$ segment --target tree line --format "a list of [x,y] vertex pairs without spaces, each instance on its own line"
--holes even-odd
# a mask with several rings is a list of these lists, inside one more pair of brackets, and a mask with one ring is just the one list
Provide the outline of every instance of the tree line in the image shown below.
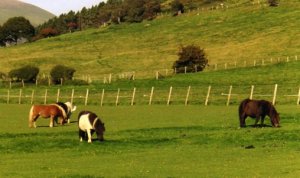
[[129,23],[138,23],[144,20],[152,20],[156,18],[158,14],[164,11],[172,11],[175,16],[179,13],[184,13],[184,8],[185,6],[189,8],[195,7],[195,5],[190,5],[200,0],[172,0],[166,7],[161,5],[166,1],[164,0],[107,0],[107,2],[102,2],[90,8],[82,8],[81,11],[76,12],[72,11],[50,19],[46,22],[34,28],[26,18],[22,17],[14,17],[10,19],[1,26],[0,27],[0,45],[3,46],[7,43],[13,43],[17,44],[19,40],[23,38],[29,41],[34,41],[40,39],[80,30],[91,28],[96,28],[100,26],[114,24],[118,24],[126,22]]
[[[96,28],[104,25],[125,23],[138,23],[144,20],[154,20],[160,12],[169,12],[176,16],[185,12],[186,9],[195,9],[204,4],[221,3],[225,0],[174,0],[170,1],[162,0],[107,0],[107,2],[102,2],[90,8],[82,8],[81,11],[76,12],[72,11],[50,19],[46,22],[34,28],[26,18],[22,17],[15,17],[10,19],[0,27],[0,46],[3,46],[8,43],[13,43],[17,44],[19,40],[34,41],[40,39],[54,36],[75,31],[91,28]],[[266,0],[270,6],[278,6],[278,0]]]

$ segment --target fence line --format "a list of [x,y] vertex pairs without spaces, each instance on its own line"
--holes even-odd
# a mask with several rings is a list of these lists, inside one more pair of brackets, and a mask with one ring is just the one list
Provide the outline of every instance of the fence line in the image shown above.
[[[122,105],[128,105],[132,106],[137,105],[151,105],[155,104],[166,105],[195,105],[204,104],[205,106],[210,105],[224,105],[228,106],[234,104],[238,104],[243,98],[258,99],[266,99],[274,104],[281,103],[288,104],[298,102],[295,104],[299,105],[300,99],[300,87],[294,88],[288,88],[280,87],[276,84],[273,86],[255,86],[253,85],[249,87],[242,86],[238,87],[230,86],[226,90],[226,87],[216,87],[208,86],[208,88],[201,86],[202,87],[197,86],[179,87],[177,88],[172,86],[168,89],[155,89],[151,86],[151,90],[133,88],[132,90],[121,90],[120,88],[116,90],[99,90],[101,91],[87,89],[85,90],[78,90],[72,89],[68,93],[67,91],[63,92],[60,89],[54,90],[50,88],[43,90],[37,90],[13,89],[9,89],[0,95],[0,103],[15,104],[35,104],[33,103],[47,104],[62,101],[69,101],[85,105],[98,105],[102,106],[107,105],[117,106]],[[289,98],[296,98],[295,100]],[[227,90],[227,92],[222,92]]]
[[[179,69],[158,69],[151,71],[137,71],[125,72],[113,74],[114,73],[104,74],[99,74],[104,78],[96,77],[92,77],[89,75],[76,76],[72,79],[82,80],[85,81],[89,84],[93,82],[100,82],[106,84],[110,84],[114,81],[125,79],[126,80],[134,80],[137,78],[153,78],[159,80],[163,78],[168,76],[172,76],[178,74]],[[282,58],[278,57],[275,61],[273,57],[268,60],[263,59],[259,60],[254,60],[252,64],[248,61],[236,61],[228,63],[221,63],[211,64],[204,69],[204,72],[209,71],[226,70],[230,69],[250,67],[263,66],[279,63],[285,62],[298,61],[298,57],[296,54],[293,58],[291,57]],[[36,86],[40,85],[39,80],[47,79],[47,84],[43,83],[49,87],[53,85],[51,81],[50,77],[43,74],[42,77],[38,77],[35,83]],[[13,82],[9,80],[10,81],[2,81],[3,84],[7,83],[8,88],[13,88]],[[16,83],[15,85],[25,89],[26,84],[22,79],[21,83]],[[183,73],[186,74],[188,73],[187,68],[188,67],[184,67]],[[193,72],[197,72],[197,66],[195,66]],[[61,87],[64,83],[62,78],[60,83]]]

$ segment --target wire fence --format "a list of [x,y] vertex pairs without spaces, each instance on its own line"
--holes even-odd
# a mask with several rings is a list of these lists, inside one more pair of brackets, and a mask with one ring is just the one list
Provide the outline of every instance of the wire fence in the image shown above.
[[240,101],[246,98],[255,99],[264,99],[268,100],[274,104],[294,104],[299,105],[300,97],[300,88],[295,86],[290,86],[286,85],[282,86],[274,85],[230,86],[194,86],[180,87],[160,88],[150,87],[152,88],[139,88],[108,90],[84,89],[56,89],[52,88],[40,89],[14,89],[0,90],[0,103],[15,104],[45,104],[54,103],[60,101],[64,102],[69,101],[73,103],[84,105],[113,106],[153,105],[223,105],[236,105],[240,103]]

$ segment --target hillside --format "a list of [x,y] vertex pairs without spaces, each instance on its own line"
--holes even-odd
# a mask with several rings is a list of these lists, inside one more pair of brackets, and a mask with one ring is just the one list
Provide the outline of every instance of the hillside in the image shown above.
[[34,43],[7,48],[0,49],[0,71],[7,72],[13,68],[27,64],[34,64],[40,67],[42,72],[47,73],[54,65],[62,63],[73,67],[77,70],[76,75],[85,75],[89,74],[96,77],[104,73],[116,73],[130,71],[148,71],[150,73],[157,69],[166,68],[170,69],[173,63],[177,58],[176,54],[180,45],[195,44],[200,45],[206,51],[210,64],[238,61],[246,61],[251,64],[255,60],[299,55],[300,43],[299,29],[300,23],[300,1],[281,1],[280,7],[272,8],[258,4],[252,4],[249,2],[236,6],[230,5],[228,9],[208,10],[203,10],[191,12],[178,17],[173,17],[169,15],[164,15],[153,21],[147,21],[137,24],[127,24],[117,25],[68,34],[53,38],[45,39]]
[[21,2],[17,0],[1,0],[0,3],[0,24],[2,24],[8,19],[12,17],[20,16],[24,16],[25,18],[29,19],[32,24],[34,25],[38,25],[53,17],[54,17],[54,15],[38,7],[25,3]]

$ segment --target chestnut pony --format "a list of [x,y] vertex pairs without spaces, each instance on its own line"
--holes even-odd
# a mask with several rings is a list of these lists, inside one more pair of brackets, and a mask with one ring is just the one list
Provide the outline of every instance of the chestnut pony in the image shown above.
[[271,102],[264,100],[255,100],[245,99],[240,103],[239,110],[239,115],[240,127],[245,127],[246,125],[245,120],[248,116],[256,119],[255,122],[254,126],[257,126],[258,121],[261,120],[261,124],[263,127],[265,116],[269,116],[273,127],[279,127],[279,123],[280,119],[279,114],[276,110],[274,106]]
[[59,117],[60,121],[59,121],[61,125],[62,125],[67,122],[69,123],[71,121],[69,121],[72,111],[73,113],[76,109],[76,106],[73,107],[71,103],[69,102],[64,103],[60,102],[58,102],[58,103],[46,105],[33,105],[30,110],[29,115],[29,127],[35,127],[36,129],[36,121],[40,116],[44,118],[50,118],[50,123],[49,127],[53,127],[54,125],[54,121],[58,122],[57,120]]

